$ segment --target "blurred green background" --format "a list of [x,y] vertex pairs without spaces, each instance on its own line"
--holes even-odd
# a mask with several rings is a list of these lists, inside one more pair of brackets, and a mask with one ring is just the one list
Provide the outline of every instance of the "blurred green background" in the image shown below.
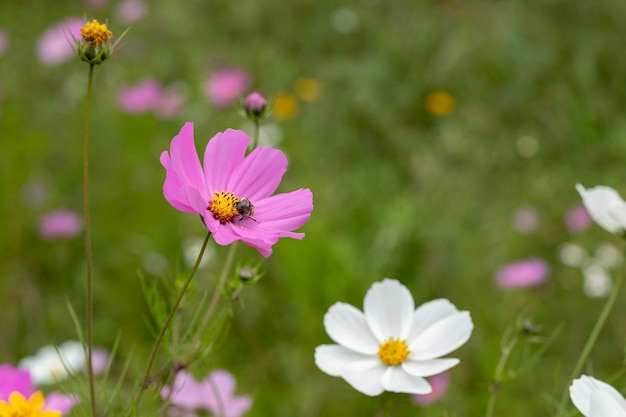
[[[377,398],[364,397],[340,379],[324,375],[313,363],[314,346],[330,342],[321,320],[331,304],[341,300],[361,308],[363,296],[372,283],[388,276],[400,280],[411,289],[417,304],[443,296],[471,314],[476,327],[470,341],[451,356],[462,360],[452,371],[448,395],[429,409],[419,410],[406,395],[397,395],[392,415],[483,415],[503,332],[523,315],[542,325],[540,336],[549,336],[560,323],[565,327],[534,370],[501,387],[495,415],[520,416],[552,414],[551,397],[561,397],[573,365],[605,300],[585,296],[580,269],[563,265],[558,256],[559,245],[572,241],[592,253],[601,242],[621,243],[596,226],[574,234],[563,224],[566,211],[581,201],[573,185],[605,184],[625,192],[626,135],[625,30],[625,1],[464,1],[368,0],[346,2],[305,0],[172,1],[154,0],[131,28],[114,58],[96,68],[92,106],[92,206],[95,279],[95,344],[111,349],[117,336],[122,342],[115,361],[132,360],[128,385],[142,368],[153,339],[140,280],[169,280],[190,268],[182,261],[185,240],[203,237],[205,229],[195,216],[177,212],[162,197],[163,170],[157,158],[186,121],[193,121],[200,151],[216,132],[245,123],[237,104],[222,109],[212,104],[203,93],[207,77],[221,67],[239,67],[251,74],[251,88],[269,97],[292,96],[298,111],[281,117],[280,108],[264,123],[280,129],[283,139],[277,146],[287,154],[290,164],[279,191],[308,187],[313,191],[315,208],[303,241],[281,240],[261,267],[266,275],[234,304],[228,332],[196,370],[226,368],[238,378],[238,393],[253,395],[254,403],[247,416],[377,415],[387,404],[389,393]],[[0,362],[14,363],[44,345],[78,337],[67,308],[67,299],[83,317],[86,268],[82,238],[47,241],[36,232],[39,219],[44,212],[61,207],[82,211],[82,135],[88,66],[76,59],[49,67],[37,61],[36,41],[47,28],[70,16],[105,19],[116,36],[128,26],[116,20],[117,0],[96,8],[78,1],[23,1],[0,1],[0,25],[11,38],[0,64],[0,300],[2,306]],[[116,100],[119,89],[149,77],[175,88],[185,99],[179,113],[169,118],[123,112]],[[624,295],[620,297],[586,369],[621,388],[625,380],[617,376],[624,364]],[[493,282],[496,270],[505,263],[534,256],[544,258],[552,268],[547,282],[535,288],[504,291]],[[198,288],[211,288],[228,249],[217,247],[210,262],[195,278]],[[437,90],[449,93],[456,104],[449,114],[437,115],[427,107],[428,96]],[[523,233],[512,226],[516,209],[534,209],[538,227]],[[316,80],[320,95],[304,98],[296,93],[296,83],[303,78]],[[238,258],[253,265],[262,259],[256,251],[241,245]]]

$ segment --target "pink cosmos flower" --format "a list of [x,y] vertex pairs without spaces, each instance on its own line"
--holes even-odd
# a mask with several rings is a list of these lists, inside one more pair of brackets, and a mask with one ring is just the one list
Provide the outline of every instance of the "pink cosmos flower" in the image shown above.
[[[18,392],[25,397],[30,397],[36,390],[29,371],[16,368],[8,364],[0,364],[0,400],[7,401],[11,393]],[[60,411],[63,415],[67,414],[78,401],[77,397],[70,395],[66,395],[56,392],[52,392],[46,395],[43,410],[53,410]]]
[[530,258],[530,259],[514,262],[504,266],[497,271],[496,276],[496,282],[502,289],[510,289],[530,287],[539,285],[546,280],[550,272],[550,268],[546,261],[539,258]]
[[411,396],[414,403],[420,406],[427,406],[440,400],[447,392],[449,386],[450,380],[449,373],[445,372],[433,376],[428,378],[427,379],[432,388],[432,392],[428,394],[414,394]]
[[581,204],[577,204],[569,209],[566,213],[564,221],[567,228],[571,233],[577,233],[585,230],[590,227],[593,222],[588,212],[585,207]]
[[281,151],[267,147],[258,147],[245,157],[250,138],[242,131],[229,129],[214,136],[207,145],[204,155],[204,168],[200,163],[194,142],[193,123],[188,122],[171,142],[169,154],[166,150],[161,154],[160,161],[167,171],[163,189],[165,198],[175,209],[188,213],[199,213],[217,244],[228,245],[237,240],[255,248],[266,258],[272,254],[272,246],[282,237],[302,239],[305,234],[292,232],[309,220],[313,208],[312,195],[310,189],[301,189],[288,193],[273,195],[286,171],[287,159]]
[[163,92],[161,84],[152,78],[148,78],[133,86],[121,88],[117,95],[118,103],[123,110],[131,114],[138,114],[147,112],[153,110],[156,103],[157,103],[161,100]]
[[51,211],[41,216],[39,223],[39,233],[44,239],[51,240],[63,238],[71,238],[75,237],[81,233],[83,226],[81,216],[73,211],[65,209],[60,209],[58,210]]
[[238,69],[226,69],[213,73],[210,77],[206,85],[205,91],[208,98],[216,105],[220,107],[225,107],[234,103],[250,86],[250,79],[248,75],[244,70]]
[[37,57],[45,66],[55,66],[69,59],[75,55],[74,41],[72,35],[77,39],[81,39],[80,29],[84,26],[84,20],[81,18],[68,18],[58,23],[46,30],[37,43]]
[[170,400],[172,404],[188,411],[201,410],[207,410],[214,415],[222,417],[239,417],[250,409],[253,403],[249,396],[234,396],[236,385],[234,377],[227,370],[214,370],[205,380],[197,381],[190,373],[183,371],[179,372],[174,383],[170,395],[170,387],[163,388],[160,396]]
[[122,23],[129,24],[137,21],[144,17],[148,11],[148,6],[146,2],[142,0],[124,0],[117,5],[115,11],[116,19]]

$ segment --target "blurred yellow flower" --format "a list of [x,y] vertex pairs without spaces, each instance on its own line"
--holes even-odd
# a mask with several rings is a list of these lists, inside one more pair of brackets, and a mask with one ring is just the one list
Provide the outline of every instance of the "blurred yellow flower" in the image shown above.
[[25,399],[23,395],[16,391],[15,391],[10,394],[8,402],[4,401],[0,401],[0,417],[61,417],[62,412],[50,410],[42,410],[45,401],[44,396],[40,390],[31,395],[29,399]]
[[288,119],[294,116],[298,108],[298,104],[296,98],[290,92],[282,91],[277,94],[274,99],[273,106],[273,114],[279,119]]
[[445,116],[450,114],[454,111],[455,107],[455,100],[453,96],[449,93],[445,91],[432,91],[426,98],[426,107],[429,113],[435,116]]
[[296,94],[301,100],[306,101],[314,101],[318,99],[320,94],[320,86],[317,80],[310,78],[301,78],[296,81],[295,86],[295,90]]

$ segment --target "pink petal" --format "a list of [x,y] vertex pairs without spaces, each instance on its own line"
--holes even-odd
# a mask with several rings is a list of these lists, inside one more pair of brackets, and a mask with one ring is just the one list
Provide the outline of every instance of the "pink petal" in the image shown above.
[[21,393],[24,397],[28,397],[35,392],[35,390],[30,373],[29,371],[16,368],[8,364],[0,365],[0,400],[7,401],[11,393],[15,391]]
[[204,407],[204,395],[202,385],[189,373],[185,371],[180,371],[177,376],[174,382],[171,394],[169,386],[164,387],[161,393],[162,398],[169,398],[172,404],[191,410],[192,410]]
[[198,189],[202,194],[207,194],[205,182],[203,173],[198,156],[194,141],[193,122],[187,122],[180,131],[179,134],[172,139],[170,147],[170,156],[171,164],[176,174],[184,185]]
[[196,212],[187,200],[186,194],[184,190],[185,186],[178,176],[175,173],[170,160],[168,151],[163,151],[160,157],[160,161],[166,170],[166,177],[163,186],[163,193],[166,200],[175,208],[180,211],[188,213],[196,213]]
[[270,196],[277,188],[287,167],[287,160],[285,156],[281,151],[267,147],[258,147],[247,156],[243,161],[233,172],[228,182],[228,189],[232,191],[240,198],[249,198],[253,203],[258,200]]
[[245,153],[250,139],[244,132],[239,130],[227,129],[225,132],[216,134],[207,145],[204,156],[204,174],[209,193],[211,197],[215,192],[224,191],[229,191],[234,192],[235,190],[228,188],[229,179],[235,169],[244,159]]
[[[289,193],[279,194],[266,198],[255,203],[255,217],[262,228],[276,230],[283,232],[290,231],[297,229],[309,220],[313,207],[313,197],[312,192],[308,189],[300,189]],[[285,236],[282,232],[280,236]]]
[[79,398],[73,395],[65,395],[58,392],[52,392],[46,395],[43,410],[49,410],[58,411],[65,415],[70,412],[74,405],[79,402]]

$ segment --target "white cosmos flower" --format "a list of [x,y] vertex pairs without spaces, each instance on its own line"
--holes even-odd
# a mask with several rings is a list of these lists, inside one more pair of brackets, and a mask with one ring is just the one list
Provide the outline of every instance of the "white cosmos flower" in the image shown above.
[[69,374],[73,374],[84,369],[87,361],[84,349],[81,343],[77,341],[67,341],[57,347],[49,345],[43,347],[33,356],[23,358],[18,364],[19,368],[27,369],[30,372],[34,385],[55,383],[68,377]]
[[315,353],[315,363],[324,372],[332,376],[340,376],[357,390],[372,397],[386,391],[428,395],[433,389],[424,377],[441,373],[457,364],[459,359],[439,357],[455,350],[468,340],[473,328],[469,312],[457,310],[448,300],[439,299],[428,302],[415,309],[413,299],[408,289],[396,280],[386,279],[371,286],[364,299],[364,313],[349,304],[337,303],[330,307],[324,318],[325,328],[330,338],[338,344],[317,346]]
[[574,380],[570,388],[570,396],[574,404],[585,417],[626,417],[626,401],[622,395],[614,388],[610,385],[595,378],[583,375],[578,379]]
[[617,234],[623,234],[626,230],[626,203],[614,189],[606,186],[597,186],[586,190],[581,184],[577,184],[576,188],[583,199],[583,203],[589,214],[596,223],[609,232]]

